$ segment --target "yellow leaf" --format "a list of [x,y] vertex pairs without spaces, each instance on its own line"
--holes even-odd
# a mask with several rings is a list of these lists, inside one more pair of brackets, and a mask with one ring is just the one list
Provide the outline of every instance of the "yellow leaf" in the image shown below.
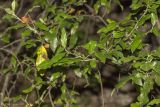
[[48,60],[48,55],[46,50],[44,46],[42,44],[37,50],[37,56],[36,63],[36,67],[42,63],[43,61]]

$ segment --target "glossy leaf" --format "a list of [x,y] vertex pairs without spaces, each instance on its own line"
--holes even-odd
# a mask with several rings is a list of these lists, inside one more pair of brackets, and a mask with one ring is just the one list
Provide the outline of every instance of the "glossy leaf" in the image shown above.
[[61,45],[64,47],[62,48],[66,48],[67,42],[67,37],[66,30],[63,28],[62,27],[61,34]]
[[13,0],[11,4],[12,10],[13,11],[15,12],[17,2],[16,4],[16,0]]
[[77,23],[71,30],[70,42],[69,40],[70,43],[69,44],[70,48],[72,48],[76,45],[78,38],[77,33],[76,35],[76,31],[78,27]]
[[151,22],[153,26],[155,25],[158,20],[158,18],[157,14],[153,13],[151,13]]
[[134,52],[139,46],[142,41],[140,37],[137,36],[133,41],[131,44],[131,48],[130,46],[132,52]]
[[54,37],[50,40],[50,46],[53,52],[55,52],[57,48],[58,44],[58,40],[56,36]]
[[56,51],[58,44],[59,46],[58,39],[56,33],[57,33],[56,29],[51,29],[53,30],[49,32],[45,32],[45,37],[44,37],[46,41],[50,44],[50,48],[52,49],[53,53]]

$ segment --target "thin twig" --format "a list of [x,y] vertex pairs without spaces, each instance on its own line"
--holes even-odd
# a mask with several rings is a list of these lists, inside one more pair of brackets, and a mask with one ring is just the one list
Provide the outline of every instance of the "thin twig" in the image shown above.
[[100,107],[105,107],[104,100],[104,96],[103,85],[101,75],[100,71],[98,70],[99,79],[101,80],[99,80],[100,84],[101,92],[101,96],[102,106]]
[[134,31],[138,26],[138,25],[140,21],[147,12],[148,10],[148,5],[147,7],[142,15],[135,25],[131,31],[127,36],[129,37]]
[[16,13],[16,15],[19,15],[23,7],[24,2],[23,4],[24,0],[20,0],[20,6]]
[[80,16],[87,17],[91,17],[98,18],[106,27],[107,25],[107,24],[103,18],[101,16],[97,15],[93,16],[95,15],[82,15]]
[[16,40],[0,48],[7,48],[8,47],[21,41],[21,39],[17,39],[19,40]]
[[104,20],[103,17],[102,17],[98,15],[96,15],[95,10],[90,6],[86,4],[83,5],[89,10],[90,13],[91,11],[92,15],[82,15],[85,16],[91,16],[96,18],[97,17],[100,21],[101,19],[101,23],[102,21],[104,25],[105,23],[105,27],[107,24]]
[[0,48],[0,50],[8,53],[15,57],[19,65],[21,65],[21,63],[15,54],[11,51],[4,48]]
[[48,91],[49,97],[52,107],[55,107],[53,101],[52,102],[51,90],[53,88],[49,87]]
[[6,89],[7,89],[10,76],[10,74],[9,72],[6,76],[3,86],[1,93],[0,102],[0,107],[3,107],[3,103],[4,105],[3,101],[5,94]]

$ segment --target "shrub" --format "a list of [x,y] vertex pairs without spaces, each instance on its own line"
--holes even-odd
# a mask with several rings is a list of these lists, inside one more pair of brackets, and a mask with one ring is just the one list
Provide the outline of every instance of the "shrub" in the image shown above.
[[[156,0],[133,0],[131,1],[126,15],[115,19],[109,16],[113,12],[112,10],[115,4],[120,9],[120,13],[124,13],[127,9],[121,3],[125,3],[126,1],[113,0],[115,1],[107,0],[97,0],[92,3],[92,5],[89,5],[89,1],[83,0],[78,1],[74,0],[51,1],[47,0],[34,0],[31,8],[20,18],[16,13],[20,7],[16,0],[13,0],[10,8],[4,8],[7,14],[3,15],[3,20],[9,23],[10,27],[8,27],[0,37],[4,44],[12,45],[13,43],[8,40],[12,38],[14,39],[21,38],[15,41],[22,43],[21,44],[20,48],[23,48],[23,51],[13,52],[6,49],[7,45],[3,46],[0,50],[12,55],[11,57],[8,69],[3,68],[3,72],[7,77],[7,74],[12,73],[17,75],[22,74],[24,78],[30,82],[30,86],[25,89],[23,89],[19,96],[13,97],[13,101],[23,100],[28,105],[27,101],[23,98],[35,90],[36,90],[38,94],[35,104],[40,105],[48,94],[51,101],[52,107],[55,104],[61,104],[69,107],[77,102],[76,96],[79,96],[74,88],[74,84],[67,84],[68,72],[75,73],[74,77],[85,78],[88,86],[92,82],[96,84],[100,83],[102,91],[102,96],[103,98],[103,83],[101,79],[101,73],[99,65],[103,65],[108,63],[112,63],[116,66],[121,67],[125,64],[129,65],[129,69],[126,72],[127,75],[120,80],[113,91],[123,87],[129,80],[137,87],[137,91],[139,94],[136,101],[131,104],[131,107],[140,107],[145,106],[149,107],[160,103],[160,99],[150,97],[149,95],[156,87],[160,85],[160,54],[160,48],[149,48],[150,44],[144,40],[150,35],[158,37],[160,33],[159,29],[160,29],[158,17],[158,11],[160,7],[160,1]],[[82,24],[89,19],[93,24],[93,26],[88,27]],[[20,37],[14,37],[13,33],[20,33]],[[102,98],[102,106],[104,106],[104,99]],[[90,31],[88,30],[93,30],[90,34],[85,33]],[[56,90],[55,94],[50,94]],[[36,10],[41,10],[41,12],[37,12]]]

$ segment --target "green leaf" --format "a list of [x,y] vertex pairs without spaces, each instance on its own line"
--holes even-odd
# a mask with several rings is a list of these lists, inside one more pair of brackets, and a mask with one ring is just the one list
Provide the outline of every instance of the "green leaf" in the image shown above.
[[56,54],[64,52],[64,48],[63,47],[59,47],[56,52]]
[[96,60],[92,60],[90,61],[90,65],[92,68],[96,68],[97,64]]
[[79,27],[77,23],[75,23],[71,30],[71,35],[74,35],[76,32],[78,28]]
[[114,22],[108,24],[107,26],[103,27],[97,31],[99,32],[97,33],[107,33],[117,28],[117,26],[118,26],[116,22],[112,21]]
[[23,38],[26,37],[30,36],[31,32],[30,30],[24,30],[21,35],[22,35]]
[[156,84],[159,86],[160,86],[160,75],[158,74],[156,74],[155,79]]
[[117,88],[115,89],[118,89],[124,87],[124,86],[128,81],[132,79],[132,77],[130,76],[126,76],[128,77],[123,77],[118,83],[115,87]]
[[94,9],[96,13],[98,13],[100,5],[100,3],[99,5],[100,1],[97,1],[94,5]]
[[143,64],[142,62],[140,68],[145,71],[148,71],[154,68],[154,63],[150,62],[144,62]]
[[137,36],[133,41],[131,44],[131,48],[130,46],[132,53],[138,48],[142,41],[140,37]]
[[137,69],[138,68],[139,69],[142,64],[142,62],[134,62],[133,65],[133,67]]
[[136,84],[140,86],[144,85],[143,84],[142,82],[143,74],[139,73],[137,73],[132,77],[132,81]]
[[38,21],[35,23],[36,27],[37,27],[42,30],[48,31],[49,30],[47,26],[41,22],[39,21]]
[[140,94],[137,99],[138,99],[138,101],[143,103],[144,104],[148,103],[149,100],[148,95],[153,88],[153,85],[154,83],[152,78],[148,76],[149,77],[146,77],[143,85],[140,90]]
[[138,26],[143,26],[141,25],[145,24],[145,22],[151,18],[151,15],[150,14],[144,15],[141,19],[140,21],[139,19]]
[[59,43],[58,44],[58,39],[56,35],[56,31],[57,32],[54,28],[53,30],[50,34],[50,32],[45,32],[45,37],[44,37],[47,42],[49,42],[50,46],[51,50],[52,48],[53,54],[55,52]]
[[152,31],[155,36],[160,36],[160,29],[159,28],[155,26],[156,27],[153,27]]
[[62,59],[58,62],[59,63],[54,64],[54,66],[59,65],[69,66],[70,65],[81,61],[81,59],[77,58],[64,58]]
[[126,57],[122,57],[121,60],[124,64],[125,63],[138,59],[137,57],[133,56],[130,56]]
[[15,25],[7,28],[10,30],[14,29],[15,30],[16,30],[20,28],[25,27],[21,24],[17,24]]
[[9,8],[6,8],[5,10],[8,14],[13,15],[15,15],[14,11]]
[[66,49],[67,41],[67,37],[66,33],[65,28],[62,28],[61,31],[61,43],[64,49],[65,47]]
[[102,52],[97,51],[96,53],[95,51],[95,56],[99,59],[100,59],[101,62],[105,63],[106,61],[107,55],[105,51],[100,51]]
[[160,47],[158,47],[154,52],[154,56],[159,57],[160,59]]
[[132,107],[141,107],[141,103],[137,102],[136,103],[132,103],[131,106]]
[[13,0],[11,4],[12,10],[14,13],[15,11],[17,2],[16,4],[16,0]]
[[16,67],[17,63],[17,61],[15,57],[13,55],[11,58],[11,62],[14,68]]
[[141,7],[143,7],[142,1],[140,0],[133,0],[132,3],[131,7],[130,5],[131,9],[136,10],[140,8]]
[[86,50],[87,48],[87,51],[90,53],[88,54],[93,54],[95,51],[96,46],[97,48],[97,42],[96,41],[92,41],[91,39],[91,41],[83,46]]
[[64,83],[61,88],[62,95],[63,94],[67,93],[66,92],[67,87],[66,86]]
[[147,105],[148,106],[159,105],[160,103],[160,99],[154,99],[150,101]]
[[36,40],[32,40],[30,39],[24,42],[22,42],[22,46],[26,46],[24,47],[29,48],[36,46],[35,41]]
[[23,92],[23,93],[27,94],[31,92],[34,88],[35,87],[31,86],[29,87],[21,92]]
[[72,48],[76,45],[78,39],[77,35],[73,34],[75,35],[71,35],[70,38],[70,40],[69,47]]
[[160,5],[160,1],[159,0],[155,2],[156,4]]
[[38,70],[47,69],[51,67],[54,63],[58,63],[58,61],[60,61],[65,55],[65,53],[59,53],[57,54],[50,59],[51,60],[46,60],[42,62],[42,63],[37,66],[37,68]]
[[35,79],[36,83],[35,85],[38,86],[39,85],[43,85],[45,83],[42,79],[42,78],[37,76]]
[[123,58],[124,57],[122,52],[120,51],[116,51],[116,50],[112,52],[112,55],[117,58]]
[[153,13],[151,13],[151,22],[153,26],[155,25],[158,19],[158,18],[157,14]]
[[10,43],[10,35],[6,34],[8,35],[6,35],[1,38],[2,42],[6,43]]
[[148,96],[148,94],[143,91],[143,93],[142,91],[138,97],[137,96],[138,101],[144,103],[144,104],[148,102],[149,101]]
[[50,40],[50,46],[53,52],[55,52],[57,48],[58,44],[58,40],[56,36],[54,37]]
[[117,31],[113,31],[113,37],[117,39],[123,37],[124,36],[124,32]]
[[62,59],[65,55],[67,53],[61,52],[63,53],[59,53],[52,57],[51,61],[52,63],[56,63]]
[[37,69],[38,71],[49,68],[53,65],[52,64],[50,60],[46,60],[44,61],[37,66]]
[[79,69],[75,69],[74,72],[77,77],[81,78],[83,74],[81,70]]
[[61,73],[60,72],[56,72],[54,73],[53,73],[50,79],[50,81],[53,81],[57,79],[61,76]]
[[78,24],[75,24],[73,28],[71,30],[71,34],[70,39],[69,43],[70,41],[69,46],[71,48],[72,48],[76,45],[78,38],[77,34],[76,36],[76,31],[78,27]]
[[22,96],[23,95],[19,95],[17,96],[16,96],[12,98],[14,103],[15,103],[20,100],[21,100]]

